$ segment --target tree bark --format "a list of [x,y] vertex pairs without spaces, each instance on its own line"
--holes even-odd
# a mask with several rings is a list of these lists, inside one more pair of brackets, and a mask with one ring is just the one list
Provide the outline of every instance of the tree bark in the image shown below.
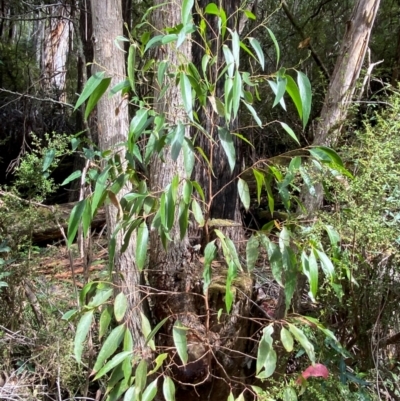
[[[123,32],[122,8],[120,0],[91,0],[94,50],[94,68],[98,70],[101,66],[107,73],[112,75],[111,87],[125,78],[125,62],[124,53],[114,45],[114,41],[117,36],[122,36]],[[130,244],[124,253],[120,252],[123,241],[124,233],[120,231],[118,235],[114,261],[115,277],[129,301],[130,311],[127,324],[132,333],[137,351],[145,352],[144,339],[142,334],[140,313],[142,303],[139,289],[141,281],[139,272],[135,264],[135,236],[131,238]],[[97,106],[97,120],[100,150],[112,149],[116,152],[121,152],[121,149],[115,148],[116,144],[126,141],[129,130],[128,107],[126,100],[122,99],[120,95],[114,95],[113,97],[103,96]],[[107,231],[109,236],[114,232],[117,222],[117,210],[111,205],[106,205]],[[119,194],[120,198],[130,190],[128,184]],[[118,277],[123,277],[120,283]],[[119,113],[115,112],[118,108]]]
[[[340,53],[333,72],[328,90],[321,113],[320,119],[314,136],[313,145],[318,146],[334,146],[338,140],[349,110],[368,46],[370,36],[372,29],[380,4],[380,0],[358,0],[354,7],[352,17],[347,23],[347,29],[342,44]],[[316,185],[316,195],[312,196],[303,190],[303,195],[304,203],[309,214],[312,214],[322,206],[323,198],[323,192],[322,185]]]

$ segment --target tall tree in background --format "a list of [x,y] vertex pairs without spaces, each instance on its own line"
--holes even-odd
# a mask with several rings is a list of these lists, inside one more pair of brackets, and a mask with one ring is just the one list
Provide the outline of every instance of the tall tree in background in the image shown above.
[[[104,2],[103,0],[92,0],[91,4],[94,50],[94,71],[105,71],[112,76],[111,85],[115,84],[126,77],[124,53],[115,46],[115,39],[123,34],[122,6],[120,0],[112,0]],[[125,252],[120,251],[123,239],[122,232],[116,235],[116,248],[114,262],[116,272],[115,277],[118,284],[120,276],[122,288],[128,299],[131,311],[129,315],[128,325],[132,332],[135,342],[135,346],[139,350],[143,348],[144,341],[141,329],[140,316],[140,296],[139,292],[140,280],[139,270],[135,266],[135,236],[132,236],[130,243]],[[100,150],[112,149],[118,155],[122,150],[116,145],[126,141],[129,130],[129,121],[127,99],[118,94],[112,97],[104,96],[97,105],[97,125]],[[107,219],[107,229],[110,237],[116,228],[118,210],[112,205],[107,205],[106,209]],[[128,185],[119,195],[121,197],[130,190]],[[120,154],[123,163],[124,155]]]

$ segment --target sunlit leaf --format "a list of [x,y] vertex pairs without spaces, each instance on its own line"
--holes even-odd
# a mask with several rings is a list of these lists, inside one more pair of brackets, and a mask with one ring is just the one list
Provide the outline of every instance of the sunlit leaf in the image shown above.
[[158,378],[157,378],[149,384],[143,392],[142,396],[141,401],[152,401],[155,397],[157,393],[157,388],[158,390],[157,384]]
[[143,221],[140,225],[137,231],[136,252],[136,262],[137,268],[141,271],[145,267],[147,255],[147,249],[148,243],[149,233],[147,225],[145,221]]
[[308,78],[303,72],[297,71],[297,80],[301,101],[302,99],[302,112],[303,130],[306,126],[310,115],[311,110],[312,94],[311,86],[310,82]]
[[315,356],[314,347],[310,341],[308,339],[302,330],[298,328],[292,324],[289,323],[288,325],[291,333],[295,338],[301,345],[306,352],[310,360],[314,363],[315,361]]
[[218,127],[218,135],[221,142],[223,148],[227,157],[231,172],[233,172],[236,162],[236,153],[232,135],[228,129],[224,128]]
[[328,256],[323,252],[317,249],[314,249],[314,250],[318,256],[321,263],[321,267],[325,274],[327,276],[331,278],[335,275],[335,270],[332,262]]
[[284,327],[281,328],[280,336],[282,344],[287,352],[291,352],[293,351],[294,341],[292,336],[290,332]]
[[250,200],[251,202],[250,195],[250,191],[247,182],[240,178],[238,180],[238,191],[240,199],[246,211],[248,211],[250,207]]
[[215,244],[215,240],[214,240],[207,244],[204,250],[204,261],[203,282],[204,280],[203,287],[203,292],[206,293],[206,291],[211,283],[211,273],[212,275],[211,264],[213,260],[214,260],[216,256],[216,252],[217,248]]
[[76,179],[81,177],[82,173],[79,169],[71,174],[62,182],[61,186],[63,186],[67,184]]
[[184,365],[186,364],[188,360],[187,345],[187,339],[186,335],[187,331],[187,328],[183,326],[181,322],[177,319],[173,327],[173,340],[179,356],[181,360]]
[[42,168],[42,172],[45,172],[51,165],[53,161],[56,154],[56,153],[55,149],[49,149],[44,156],[44,158]]
[[194,4],[194,0],[183,0],[182,4],[181,15],[181,20],[183,25],[185,25],[189,23],[191,18],[192,9]]
[[196,199],[193,199],[192,204],[192,211],[195,219],[199,226],[199,227],[203,227],[205,222],[202,210],[199,204]]
[[130,86],[132,91],[135,92],[135,75],[136,55],[136,46],[134,45],[130,45],[129,49],[128,58],[127,68],[129,83],[130,81]]
[[81,363],[81,359],[84,345],[84,343],[91,327],[92,323],[94,310],[91,310],[83,314],[83,315],[78,323],[74,340],[74,355],[78,363]]
[[97,72],[90,77],[77,101],[75,106],[74,111],[84,103],[94,91],[102,81],[106,72],[102,71],[101,72]]
[[294,103],[300,118],[301,120],[303,116],[302,101],[298,87],[296,83],[293,78],[289,75],[285,75],[285,76],[287,80],[286,91],[289,95]]
[[283,401],[297,401],[298,399],[297,395],[295,391],[292,387],[288,386],[284,388],[283,395]]
[[117,349],[122,341],[123,340],[126,328],[125,325],[119,325],[113,329],[106,339],[99,353],[91,374],[92,375],[96,374],[103,366],[105,362],[110,356],[114,354]]
[[107,373],[112,369],[123,362],[126,358],[131,358],[132,356],[132,352],[128,351],[124,351],[116,355],[108,362],[101,368],[94,378],[94,380],[98,380],[99,378],[103,376]]
[[121,292],[115,297],[114,306],[114,315],[117,322],[121,322],[123,319],[125,315],[126,311],[128,307],[128,301],[126,295],[122,292]]
[[258,58],[262,70],[264,70],[265,62],[264,54],[262,50],[261,46],[258,40],[252,37],[247,38],[249,39],[250,44],[253,48]]
[[90,96],[87,104],[85,110],[84,117],[86,121],[90,113],[97,104],[100,99],[107,89],[111,82],[111,78],[109,77],[107,78],[103,78],[101,81],[93,91]]
[[192,102],[193,104],[192,95],[192,87],[188,78],[186,74],[182,72],[181,74],[180,72],[180,87],[182,98],[183,105],[190,119],[193,120],[193,108]]
[[300,143],[296,135],[292,129],[285,123],[283,122],[279,122],[284,130],[288,133],[291,138],[296,141],[297,144],[300,145]]
[[256,371],[257,377],[261,379],[265,379],[271,376],[274,372],[276,368],[277,356],[275,351],[273,348],[273,340],[272,336],[274,329],[271,324],[263,329],[263,335],[259,343],[258,351],[257,356]]
[[269,34],[269,35],[273,42],[275,47],[277,61],[276,62],[276,66],[278,67],[280,59],[280,50],[278,42],[273,32],[268,28],[266,28]]
[[166,376],[164,376],[163,389],[163,394],[164,396],[166,401],[175,401],[175,386],[173,381],[170,377]]
[[67,236],[68,240],[68,248],[70,248],[77,232],[79,224],[81,217],[86,205],[86,199],[82,199],[84,200],[79,201],[73,208],[70,215],[68,225],[68,232]]

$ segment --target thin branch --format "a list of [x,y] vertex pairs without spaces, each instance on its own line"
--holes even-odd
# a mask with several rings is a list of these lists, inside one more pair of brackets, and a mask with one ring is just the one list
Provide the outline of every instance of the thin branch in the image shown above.
[[[286,15],[290,21],[301,37],[303,41],[307,39],[307,37],[304,32],[300,26],[297,22],[294,16],[291,12],[285,0],[282,0],[281,4],[284,11]],[[309,42],[308,47],[315,62],[321,70],[325,77],[325,78],[329,80],[330,76],[330,75],[326,67],[319,56],[316,52],[311,43],[310,44]]]
[[74,106],[68,103],[59,101],[49,98],[40,98],[30,95],[12,91],[2,88],[0,88],[0,92],[3,92],[18,96],[21,98],[25,97],[43,102],[50,102],[63,105],[63,106],[67,106],[73,108],[74,108]]

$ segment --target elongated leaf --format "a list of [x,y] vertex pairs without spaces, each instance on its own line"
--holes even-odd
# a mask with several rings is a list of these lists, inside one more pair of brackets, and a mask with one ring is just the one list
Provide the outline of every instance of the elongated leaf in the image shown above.
[[242,88],[242,81],[240,71],[236,70],[233,82],[232,93],[233,100],[232,98],[233,119],[234,118],[236,118],[238,113],[240,103]]
[[125,315],[128,305],[128,301],[125,294],[121,291],[116,297],[114,303],[114,314],[117,321],[117,322],[121,322],[123,319]]
[[51,165],[53,161],[56,154],[56,153],[55,149],[49,149],[46,153],[44,157],[42,169],[42,172],[45,172]]
[[286,90],[287,81],[286,78],[280,77],[278,75],[276,85],[276,90],[274,102],[272,107],[274,107],[279,103],[280,103]]
[[186,74],[182,72],[181,74],[180,72],[180,88],[182,97],[183,105],[191,121],[192,119],[193,121],[193,111],[192,106],[193,108],[192,102],[193,104],[192,93],[192,87],[190,83],[190,81]]
[[293,351],[294,341],[292,336],[290,332],[284,327],[283,328],[282,326],[280,335],[282,344],[287,352],[291,352]]
[[147,377],[147,363],[145,359],[142,359],[138,365],[135,372],[135,382],[136,392],[137,396],[140,396],[141,392],[142,392],[146,385]]
[[262,188],[264,181],[264,174],[259,171],[255,169],[252,169],[254,176],[256,180],[257,188],[257,196],[258,204],[260,204],[261,198],[261,194]]
[[151,375],[158,371],[162,365],[165,359],[169,356],[168,353],[164,353],[159,355],[158,355],[155,360],[155,365],[154,369],[149,372],[149,375]]
[[205,14],[211,14],[219,16],[220,15],[220,11],[218,7],[215,3],[208,3],[204,11]]
[[234,170],[236,161],[236,154],[235,147],[233,141],[233,137],[229,130],[225,128],[222,128],[218,127],[218,135],[221,142],[223,148],[227,157],[231,172]]
[[279,88],[276,82],[275,82],[271,80],[267,80],[268,83],[275,95],[275,99],[279,98],[279,102],[282,108],[286,111],[286,105],[285,100],[283,96],[279,96]]
[[141,272],[146,265],[147,251],[149,234],[147,225],[145,221],[143,221],[140,225],[137,232],[136,251],[136,263],[137,267]]
[[104,308],[104,309],[101,314],[99,322],[99,342],[101,339],[106,333],[109,327],[112,318],[113,308],[110,304]]
[[246,247],[246,254],[247,270],[248,272],[252,272],[254,268],[258,258],[259,254],[259,241],[257,236],[254,235],[253,234],[247,242]]
[[263,234],[259,236],[261,243],[267,251],[270,265],[272,274],[274,278],[280,286],[284,287],[282,277],[283,270],[283,266],[282,255],[278,246],[269,239],[266,235]]
[[296,401],[298,400],[297,395],[293,387],[288,386],[284,389],[283,394],[283,401]]
[[185,237],[187,229],[189,222],[189,205],[185,204],[183,200],[182,199],[179,205],[179,218],[178,218],[180,230],[180,236],[181,240]]
[[185,129],[185,125],[181,122],[179,121],[173,136],[171,144],[171,157],[173,161],[176,161],[178,157],[182,147],[183,141],[184,143]]
[[335,270],[332,262],[328,256],[323,252],[317,249],[315,249],[321,263],[322,270],[324,271],[325,275],[332,279],[335,273]]
[[149,384],[144,391],[142,395],[142,401],[152,401],[155,397],[157,393],[157,384],[158,378],[157,378]]
[[250,44],[253,48],[258,58],[262,70],[264,70],[265,62],[264,54],[262,50],[261,46],[258,40],[252,37],[249,37],[249,40]]
[[108,78],[103,78],[99,84],[94,90],[90,96],[87,104],[85,110],[84,117],[86,121],[90,113],[97,104],[99,100],[105,92],[110,84],[111,83],[111,79],[110,77]]
[[255,121],[260,128],[262,128],[262,122],[253,106],[247,103],[248,102],[243,102],[243,103],[250,112]]
[[343,162],[340,157],[333,149],[327,147],[321,146],[317,146],[319,147],[314,147],[310,149],[309,150],[310,154],[317,159],[323,162],[324,163],[328,163],[332,165],[332,167],[335,165],[339,167],[344,167]]
[[300,97],[302,101],[302,112],[303,130],[306,126],[310,115],[311,109],[312,95],[311,86],[310,82],[308,78],[303,72],[297,71],[297,81],[299,89]]
[[62,182],[61,186],[63,186],[80,177],[81,177],[82,173],[79,169],[71,174]]
[[91,327],[93,316],[94,310],[91,310],[83,314],[83,315],[78,323],[75,336],[74,343],[74,355],[78,363],[81,363],[81,359],[84,345],[84,343]]
[[[263,329],[263,335],[260,341],[257,355],[256,372],[258,378],[264,379],[270,377],[274,372],[276,367],[277,357],[275,350],[273,348],[273,341],[272,336],[274,329],[271,324]],[[265,370],[261,372],[262,368]]]
[[285,123],[283,122],[279,122],[284,130],[288,133],[291,138],[299,145],[300,145],[300,143],[296,135],[292,129]]
[[247,182],[240,178],[238,180],[238,191],[240,199],[246,211],[248,211],[250,207],[250,191]]
[[131,358],[132,356],[132,352],[128,351],[124,351],[120,353],[119,353],[113,357],[110,361],[106,363],[106,365],[101,368],[94,378],[94,380],[97,380],[103,376],[107,373],[112,369],[123,362],[126,358]]
[[122,341],[124,337],[126,328],[125,325],[119,325],[113,329],[107,338],[102,347],[99,353],[91,375],[96,374],[103,366],[105,362],[110,356],[114,354],[117,349]]
[[[153,330],[150,331],[151,327],[149,322],[145,315],[141,313],[142,321],[142,330],[144,335],[146,339],[145,345],[149,344],[150,348],[152,349],[153,345],[155,349],[154,341],[154,337],[160,329],[165,323],[169,318],[169,317],[165,318],[155,326]],[[144,334],[147,333],[149,334]]]
[[181,17],[181,21],[184,26],[190,22],[192,9],[194,4],[194,0],[183,0],[182,4]]
[[309,258],[304,250],[301,256],[302,267],[303,273],[307,278],[309,282],[310,288],[309,295],[312,301],[315,302],[317,292],[318,288],[318,268],[316,259],[312,251]]
[[187,178],[190,179],[194,167],[195,161],[195,155],[193,145],[190,141],[190,139],[185,137],[182,146],[183,148],[184,166]]
[[183,326],[181,322],[177,319],[173,327],[173,340],[179,356],[184,366],[186,364],[188,360],[187,345],[187,339],[186,335],[187,331],[187,328]]
[[310,341],[308,340],[303,331],[298,328],[292,324],[288,323],[289,329],[292,334],[305,350],[310,360],[314,363],[315,361],[315,356],[314,347]]
[[96,73],[90,77],[85,86],[82,93],[78,99],[75,106],[74,111],[84,103],[94,91],[97,87],[102,81],[106,72],[102,71]]
[[280,58],[280,50],[278,42],[273,32],[268,28],[266,28],[274,44],[275,48],[277,61],[276,62],[276,67],[277,69],[279,64]]
[[81,217],[86,205],[86,199],[82,199],[84,200],[79,201],[73,208],[70,215],[68,225],[68,232],[67,236],[68,240],[68,248],[70,248],[75,238]]
[[203,213],[199,204],[196,199],[193,199],[192,204],[192,211],[196,221],[198,223],[199,227],[203,227],[205,222],[204,218]]
[[203,281],[204,279],[203,287],[203,291],[205,294],[208,288],[211,283],[211,273],[212,275],[211,264],[213,260],[214,260],[216,256],[216,252],[217,248],[215,244],[215,240],[214,240],[207,244],[204,250],[204,262]]
[[289,75],[285,75],[285,76],[287,80],[286,90],[289,95],[294,103],[300,118],[301,120],[303,116],[302,101],[298,87],[293,78]]
[[124,396],[124,397],[123,401],[136,401],[135,390],[135,386],[131,386],[126,392]]
[[105,191],[108,177],[111,166],[107,166],[97,178],[94,192],[92,200],[92,216],[93,216],[99,205],[102,198],[103,198]]
[[163,394],[165,398],[166,401],[175,401],[175,386],[173,381],[170,377],[166,376],[164,377],[163,388]]
[[324,225],[325,229],[329,237],[332,248],[333,248],[337,247],[339,242],[340,242],[340,237],[339,233],[335,230],[333,226],[329,225]]
[[131,89],[134,93],[135,91],[135,74],[136,54],[136,46],[134,45],[130,45],[129,49],[128,58],[128,63],[127,67],[128,77],[130,84]]
[[147,42],[144,52],[145,52],[155,46],[161,43],[162,39],[163,39],[164,35],[158,35],[154,37]]

